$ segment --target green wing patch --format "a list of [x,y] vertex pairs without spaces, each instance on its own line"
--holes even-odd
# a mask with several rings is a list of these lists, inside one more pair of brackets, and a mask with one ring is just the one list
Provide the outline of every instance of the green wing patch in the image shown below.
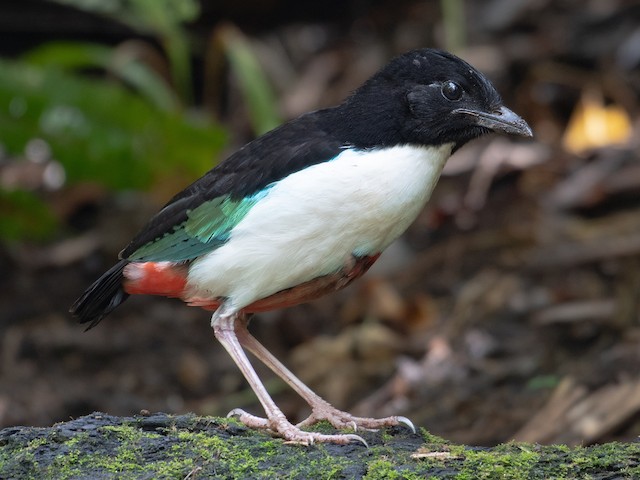
[[180,224],[173,227],[171,231],[137,249],[128,259],[132,261],[171,261],[176,262],[190,260],[216,249],[228,240],[232,229],[244,218],[249,211],[267,192],[262,192],[254,196],[238,200],[233,200],[227,196],[212,199],[187,212],[187,220]]

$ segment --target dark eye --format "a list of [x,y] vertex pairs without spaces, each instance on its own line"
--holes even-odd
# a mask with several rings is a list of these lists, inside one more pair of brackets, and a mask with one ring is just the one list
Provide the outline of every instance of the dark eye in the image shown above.
[[444,97],[451,101],[455,101],[459,100],[462,96],[463,91],[459,84],[455,82],[451,81],[447,81],[442,84],[441,90]]

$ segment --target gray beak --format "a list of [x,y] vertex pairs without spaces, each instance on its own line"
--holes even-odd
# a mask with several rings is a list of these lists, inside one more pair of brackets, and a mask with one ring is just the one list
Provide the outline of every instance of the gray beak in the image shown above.
[[503,106],[497,112],[491,113],[461,108],[453,111],[458,113],[474,117],[474,120],[477,125],[487,128],[495,132],[499,132],[527,137],[533,137],[532,131],[528,124],[519,116],[511,110]]

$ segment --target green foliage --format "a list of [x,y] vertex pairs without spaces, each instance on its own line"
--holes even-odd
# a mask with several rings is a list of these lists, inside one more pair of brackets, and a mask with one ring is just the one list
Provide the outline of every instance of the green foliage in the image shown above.
[[17,240],[25,238],[37,240],[45,238],[53,232],[57,223],[53,215],[44,203],[31,192],[20,190],[11,191],[0,189],[0,237],[9,240]]
[[196,20],[200,12],[198,0],[53,0],[59,3],[65,4],[86,11],[107,16],[127,25],[137,31],[157,37],[163,46],[168,57],[173,79],[177,90],[187,104],[191,99],[191,86],[190,51],[188,39],[183,23]]
[[152,104],[164,110],[179,111],[180,101],[167,82],[156,72],[144,63],[137,60],[135,48],[114,48],[98,44],[79,42],[50,42],[34,49],[26,54],[23,58],[28,64],[44,67],[54,67],[72,71],[93,68],[99,68],[119,78]]
[[[27,143],[34,138],[44,139],[51,148],[52,156],[64,166],[68,183],[90,181],[115,189],[145,189],[164,179],[176,177],[183,183],[200,175],[212,166],[226,139],[225,131],[209,122],[189,117],[185,112],[192,102],[191,46],[185,23],[195,20],[201,11],[198,0],[49,0],[114,19],[158,40],[164,52],[160,52],[150,43],[138,40],[123,42],[115,47],[91,43],[61,41],[45,43],[28,53],[19,61],[0,60],[0,144],[10,155],[21,156]],[[241,87],[255,131],[262,134],[280,124],[274,96],[246,37],[232,27],[223,27],[216,46],[227,59]],[[0,239],[43,238],[54,231],[55,220],[43,201],[34,193],[1,192],[0,201]]]
[[230,25],[226,25],[220,29],[218,33],[222,47],[231,67],[237,78],[244,98],[247,104],[254,131],[258,134],[264,133],[276,127],[282,122],[277,110],[277,102],[268,81],[265,76],[254,53],[249,41],[240,31]]
[[531,390],[550,389],[554,388],[558,385],[560,381],[560,377],[556,375],[537,375],[530,379],[527,383],[526,387]]
[[83,180],[94,181],[115,189],[149,187],[155,179],[178,173],[193,177],[210,168],[226,137],[222,130],[213,126],[192,121],[179,114],[160,110],[119,85],[100,80],[83,78],[49,67],[37,67],[5,60],[0,62],[0,141],[10,153],[19,154],[30,139],[41,138],[49,143],[54,157],[63,164],[69,181],[74,182]]
[[[200,12],[200,3],[196,0],[52,0],[58,3],[114,19],[129,26],[136,31],[153,36],[158,39],[168,57],[172,80],[178,95],[186,106],[192,101],[191,83],[192,84],[189,37],[183,24],[196,20]],[[236,28],[229,24],[218,28],[216,47],[221,49],[231,66],[247,105],[254,132],[259,135],[278,126],[281,122],[274,93],[260,66],[249,40]],[[155,103],[164,107],[171,106],[176,100],[166,89],[166,84],[144,65],[126,56],[127,52],[106,47],[101,50],[86,44],[58,44],[44,46],[30,58],[34,60],[60,63],[77,68],[83,65],[69,65],[68,59],[73,57],[75,47],[78,59],[84,59],[88,66],[96,66],[111,71],[152,99]]]

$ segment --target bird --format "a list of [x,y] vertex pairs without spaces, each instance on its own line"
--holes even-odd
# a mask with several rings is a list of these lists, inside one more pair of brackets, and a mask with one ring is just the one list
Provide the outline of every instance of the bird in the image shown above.
[[[382,418],[357,417],[337,409],[310,389],[248,332],[247,325],[251,314],[297,305],[341,289],[363,275],[387,247],[411,225],[430,197],[447,159],[465,143],[491,132],[531,138],[533,132],[526,121],[505,106],[498,92],[485,75],[457,56],[439,49],[421,48],[400,55],[389,62],[338,105],[306,113],[275,128],[245,145],[169,200],[120,253],[118,262],[86,289],[69,311],[90,329],[133,294],[144,294],[178,298],[187,304],[212,311],[211,324],[215,336],[235,362],[262,405],[265,418],[236,408],[229,413],[250,428],[263,429],[289,442],[304,444],[367,442],[359,435],[340,431],[350,429],[370,430],[403,424],[415,431],[412,422],[401,415]],[[312,408],[309,417],[295,425],[289,421],[270,396],[246,355],[247,350],[288,384]],[[326,434],[304,429],[323,419],[341,433]]]

